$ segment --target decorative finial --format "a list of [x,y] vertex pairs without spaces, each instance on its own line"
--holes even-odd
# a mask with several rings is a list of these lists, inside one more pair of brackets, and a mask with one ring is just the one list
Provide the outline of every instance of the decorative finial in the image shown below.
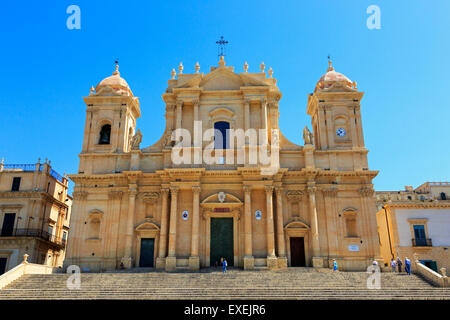
[[48,160],[48,159],[46,156],[45,161],[46,164]]
[[247,60],[244,64],[244,70],[246,74],[248,71],[249,66],[247,62]]
[[272,78],[272,76],[274,72],[272,68],[270,67],[269,66],[268,75],[269,73],[269,78]]
[[199,63],[197,62],[195,66],[196,73],[199,73],[200,67]]
[[352,86],[354,88],[358,87],[357,86],[357,82],[355,81],[353,81]]
[[[119,65],[117,64],[116,63],[115,70],[113,73],[113,75],[120,75],[119,69]],[[118,61],[115,62],[118,63]]]
[[181,61],[179,67],[178,65],[179,74],[182,74],[182,72],[184,68],[182,63]]
[[2,158],[0,164],[4,164],[4,158]]
[[38,158],[37,164],[38,163],[40,163],[41,158]]
[[28,264],[28,259],[29,255],[28,254],[24,254],[23,258],[23,262],[24,264]]
[[263,61],[260,66],[262,74],[263,72],[264,74],[265,66],[264,62]]
[[94,92],[94,88],[95,87],[91,86],[90,91],[91,94],[95,93]]
[[172,79],[175,79],[176,73],[176,72],[174,68],[171,72]]
[[332,66],[332,62],[330,57],[328,54],[328,62],[329,68],[328,66],[327,72],[332,71],[334,71],[334,68]]
[[223,67],[221,66],[225,66],[225,62],[223,54],[221,57],[220,55],[219,66]]

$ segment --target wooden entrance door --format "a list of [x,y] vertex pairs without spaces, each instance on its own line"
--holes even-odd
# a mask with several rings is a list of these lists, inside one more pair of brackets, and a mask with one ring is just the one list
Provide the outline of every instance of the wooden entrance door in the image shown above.
[[294,267],[302,267],[306,266],[305,255],[304,238],[302,237],[291,237],[290,240],[291,262],[291,266]]
[[154,267],[154,239],[152,238],[142,238],[141,241],[141,247],[140,254],[139,267]]
[[211,218],[210,229],[210,265],[214,266],[216,262],[220,263],[221,258],[226,258],[228,266],[234,266],[234,246],[233,235],[234,237],[233,228],[233,218]]

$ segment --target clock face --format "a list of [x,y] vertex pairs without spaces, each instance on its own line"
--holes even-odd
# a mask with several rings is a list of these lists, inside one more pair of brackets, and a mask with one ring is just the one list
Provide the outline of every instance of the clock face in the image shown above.
[[337,136],[342,137],[346,136],[346,133],[345,129],[341,128],[338,128],[336,131]]

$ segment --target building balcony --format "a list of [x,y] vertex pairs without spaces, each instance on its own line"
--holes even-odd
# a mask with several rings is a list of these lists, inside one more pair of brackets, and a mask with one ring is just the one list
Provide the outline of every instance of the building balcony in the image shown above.
[[66,245],[66,240],[51,234],[47,232],[40,229],[0,229],[0,240],[5,237],[25,237],[38,238],[49,242],[63,249]]
[[431,247],[432,245],[432,240],[430,239],[412,239],[412,243],[413,247]]

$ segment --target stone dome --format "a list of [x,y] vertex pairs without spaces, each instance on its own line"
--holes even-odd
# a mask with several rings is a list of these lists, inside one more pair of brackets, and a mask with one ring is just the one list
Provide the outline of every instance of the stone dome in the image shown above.
[[103,87],[107,86],[113,89],[118,93],[124,95],[133,96],[131,89],[130,89],[128,84],[125,79],[124,79],[120,76],[120,72],[118,71],[119,67],[120,66],[116,65],[116,69],[113,73],[113,75],[108,77],[104,79],[95,87],[95,91],[97,92]]
[[320,78],[316,85],[315,91],[320,90],[326,89],[337,83],[341,84],[348,87],[356,87],[356,82],[352,82],[349,78],[344,75],[340,73],[335,71],[331,64],[331,61],[329,61],[329,66],[326,73]]

